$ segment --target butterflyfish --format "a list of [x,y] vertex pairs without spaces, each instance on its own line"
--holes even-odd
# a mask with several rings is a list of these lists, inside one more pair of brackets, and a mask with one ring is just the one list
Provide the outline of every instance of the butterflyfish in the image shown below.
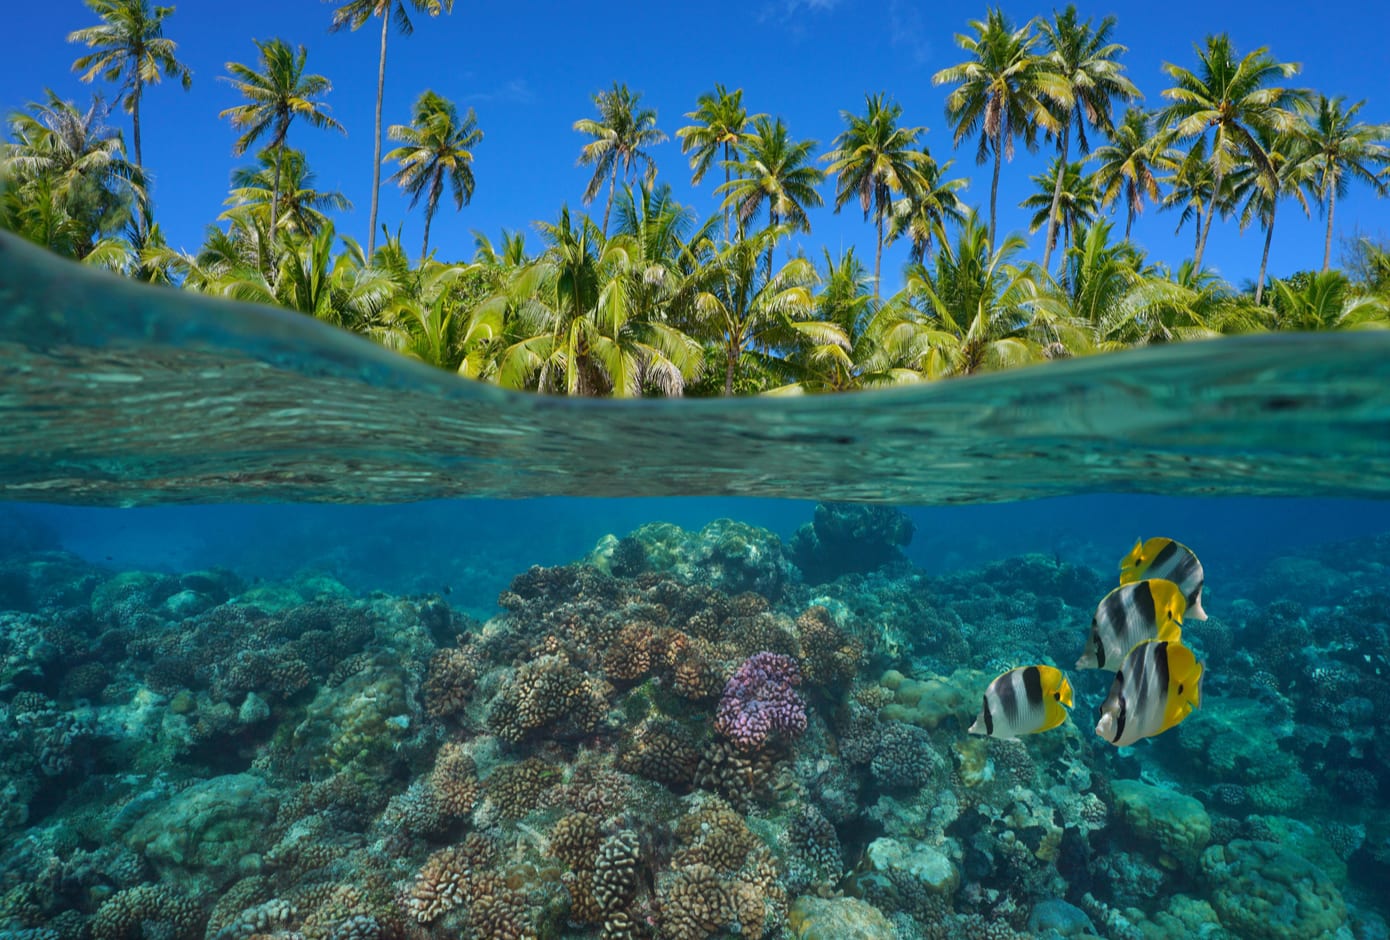
[[1102,706],[1096,734],[1119,747],[1129,746],[1146,737],[1155,736],[1179,724],[1200,705],[1201,684],[1203,669],[1190,649],[1175,641],[1149,640],[1135,646],[1125,658],[1113,681],[1110,692]]
[[1137,541],[1133,550],[1120,561],[1120,581],[1122,585],[1146,579],[1161,578],[1177,583],[1186,600],[1188,616],[1195,620],[1204,621],[1208,618],[1201,604],[1204,582],[1204,570],[1196,555],[1186,546],[1167,537]]
[[1120,586],[1109,592],[1096,609],[1085,649],[1075,667],[1079,669],[1117,670],[1124,657],[1138,642],[1154,639],[1177,641],[1181,638],[1181,626],[1186,609],[1186,601],[1179,587],[1168,580],[1150,579]]
[[991,682],[984,692],[982,710],[968,732],[1002,738],[1011,738],[1045,731],[1058,726],[1064,721],[1073,702],[1073,690],[1068,680],[1057,668],[1045,665],[1034,665],[1007,670]]

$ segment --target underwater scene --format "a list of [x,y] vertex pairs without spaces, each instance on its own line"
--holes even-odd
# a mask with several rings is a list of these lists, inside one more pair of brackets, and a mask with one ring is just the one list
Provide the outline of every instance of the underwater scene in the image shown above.
[[616,403],[551,399],[467,384],[294,316],[142,289],[71,269],[0,240],[0,823],[0,937],[30,940],[490,938],[1390,938],[1390,659],[1385,598],[1390,594],[1390,342],[1375,334],[1264,337],[1147,350],[896,391],[793,400]]

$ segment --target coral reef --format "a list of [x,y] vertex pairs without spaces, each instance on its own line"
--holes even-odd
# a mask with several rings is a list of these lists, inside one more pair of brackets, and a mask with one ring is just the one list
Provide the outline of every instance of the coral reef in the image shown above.
[[911,528],[893,511],[826,505],[787,551],[775,534],[726,519],[692,533],[662,522],[602,541],[584,561],[518,572],[484,623],[463,615],[441,597],[355,593],[322,573],[250,585],[218,569],[180,574],[100,570],[38,539],[0,557],[0,934],[39,940],[209,937],[213,940],[399,940],[572,937],[594,940],[724,940],[730,938],[1383,937],[1390,862],[1390,639],[1381,609],[1390,538],[1327,548],[1221,584],[1192,640],[1212,662],[1201,712],[1143,748],[1119,750],[1096,740],[1078,704],[1104,695],[1102,676],[1076,676],[1078,714],[1054,731],[1014,742],[965,734],[990,675],[1025,661],[1073,663],[1092,611],[1113,575],[1037,554],[940,575],[913,569],[899,554]]

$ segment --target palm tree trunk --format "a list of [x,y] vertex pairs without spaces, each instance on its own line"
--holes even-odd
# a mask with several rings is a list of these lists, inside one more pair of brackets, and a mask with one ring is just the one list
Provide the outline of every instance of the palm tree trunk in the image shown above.
[[[135,84],[132,94],[132,107],[133,141],[136,168],[139,173],[141,186],[144,194],[142,201],[146,210],[149,203],[149,195],[147,183],[144,179],[141,138],[140,117],[140,104],[143,89],[138,67],[135,71]],[[136,217],[136,231],[143,233],[145,225],[145,212],[141,211]]]
[[1201,241],[1202,219],[1203,215],[1200,205],[1196,212],[1195,223],[1194,258],[1196,257],[1197,251]]
[[[767,277],[769,281],[772,279],[773,267],[773,243],[770,238],[767,253]],[[775,228],[778,223],[778,217],[776,212],[772,207],[772,203],[769,201],[769,228]]]
[[389,4],[382,12],[383,23],[381,36],[377,93],[375,108],[374,137],[374,155],[373,178],[369,217],[369,231],[367,255],[369,260],[374,252],[375,236],[378,213],[381,159],[382,111],[387,52],[387,43],[389,31]]
[[1220,195],[1223,178],[1223,172],[1218,163],[1218,169],[1215,176],[1213,190],[1206,213],[1206,218],[1200,229],[1200,234],[1194,258],[1194,269],[1199,271],[1201,267],[1201,262],[1211,225],[1214,218],[1217,201]]
[[[272,265],[268,263],[264,242],[267,240],[273,257],[277,229],[278,203],[280,194],[281,172],[281,159],[283,146],[283,141],[276,149],[275,167],[273,176],[272,199],[269,209],[269,226],[265,240],[258,239],[258,251],[262,270],[266,277],[268,283],[273,291],[275,284],[275,273]],[[284,135],[280,134],[282,142]]]
[[1266,279],[1267,265],[1272,239],[1272,234],[1274,227],[1276,205],[1271,205],[1270,214],[1267,227],[1260,270],[1255,293],[1255,302],[1257,306],[1261,303],[1264,285]]
[[877,239],[874,278],[875,282],[874,287],[874,297],[877,301],[880,296],[880,282],[881,256],[884,242],[883,221],[883,214],[880,212],[877,219]]
[[606,204],[603,221],[602,232],[606,240],[608,224],[616,185],[617,165],[616,159],[613,164],[612,173],[610,179],[610,189]]
[[436,210],[438,201],[442,194],[443,170],[442,165],[435,168],[427,201],[421,259],[422,266],[428,255],[428,244],[432,217]]
[[732,340],[726,349],[726,374],[724,388],[724,394],[727,398],[732,396],[734,375],[738,358],[736,349]]
[[[731,228],[730,207],[726,204],[724,208],[725,234],[725,245],[731,241]],[[724,151],[725,188],[727,188],[731,178],[730,171],[728,164],[729,160],[729,146],[727,142],[723,145]]]
[[1127,222],[1124,236],[1126,241],[1130,241],[1132,225],[1134,219],[1135,213],[1132,201],[1127,208]]
[[1335,204],[1335,187],[1328,187],[1327,219],[1322,270],[1325,274],[1329,270],[1330,258],[1330,251],[1332,239]]
[[1050,258],[1055,240],[1058,221],[1058,212],[1067,162],[1069,144],[1070,114],[1068,121],[1063,127],[1060,144],[1060,161],[1058,165],[1052,202],[1049,213],[1048,227],[1044,253],[1043,267],[1044,271],[1050,270]]
[[995,233],[997,194],[1002,157],[998,135],[992,138],[995,159],[993,170],[990,203],[990,218],[988,232],[989,245],[992,252],[995,241]]

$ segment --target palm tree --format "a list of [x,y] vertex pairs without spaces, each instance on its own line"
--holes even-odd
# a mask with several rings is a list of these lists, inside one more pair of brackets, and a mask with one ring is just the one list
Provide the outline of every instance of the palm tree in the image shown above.
[[[1039,28],[1048,54],[1039,78],[1039,84],[1060,125],[1059,156],[1062,165],[1068,165],[1071,126],[1075,125],[1079,150],[1084,155],[1090,150],[1086,132],[1087,124],[1106,133],[1113,131],[1112,100],[1117,97],[1130,100],[1141,96],[1136,86],[1122,74],[1124,68],[1116,59],[1127,47],[1109,41],[1116,22],[1115,16],[1105,16],[1093,30],[1090,20],[1079,22],[1076,7],[1070,4],[1060,13],[1054,13],[1052,20],[1041,20]],[[1048,269],[1059,222],[1064,174],[1056,174],[1056,184],[1048,217],[1043,266]]]
[[933,84],[957,84],[946,100],[946,114],[953,127],[955,146],[978,131],[977,163],[983,164],[992,152],[994,159],[990,201],[989,244],[994,244],[998,184],[1001,162],[1005,156],[1012,160],[1015,137],[1021,137],[1030,151],[1035,147],[1038,128],[1050,133],[1061,129],[1042,98],[1039,82],[1043,61],[1031,51],[1039,38],[1031,32],[1031,22],[1016,30],[1000,8],[990,8],[984,21],[970,21],[976,35],[956,34],[957,44],[972,56],[966,61],[933,74]]
[[922,307],[927,339],[926,351],[916,368],[929,378],[963,375],[1044,360],[1050,338],[1035,331],[1026,305],[1037,289],[1027,271],[1010,262],[1026,245],[1017,235],[1005,238],[997,250],[990,247],[987,231],[972,212],[958,231],[955,243],[946,243],[936,252],[931,266],[910,265],[903,295]]
[[[374,129],[373,181],[369,217],[368,258],[374,254],[380,182],[382,123],[382,115],[389,23],[394,18],[399,32],[407,36],[414,32],[404,0],[350,0],[334,10],[330,31],[335,32],[347,27],[355,32],[373,17],[382,19]],[[411,8],[433,17],[452,11],[453,0],[409,0]]]
[[[806,209],[822,205],[822,199],[816,188],[825,175],[813,165],[811,155],[817,144],[815,140],[793,141],[782,118],[760,116],[753,124],[753,130],[746,142],[742,159],[733,161],[729,168],[735,177],[714,191],[724,195],[723,208],[735,208],[738,222],[738,234],[741,239],[749,223],[765,202],[768,208],[770,229],[786,223],[791,231],[810,232]],[[773,240],[764,240],[768,277],[772,270]]]
[[894,194],[920,190],[925,184],[920,167],[931,158],[925,151],[913,149],[919,137],[926,133],[926,127],[899,127],[897,122],[903,110],[897,102],[886,103],[883,94],[866,95],[866,113],[862,116],[841,110],[841,116],[848,126],[832,143],[832,150],[820,159],[830,162],[826,172],[837,176],[836,212],[856,196],[867,221],[873,215],[877,231],[874,275],[875,281],[874,297],[879,297],[882,250],[885,238],[885,220],[890,210]]
[[[1162,209],[1181,209],[1174,234],[1178,234],[1189,219],[1194,220],[1194,259],[1201,237],[1206,206],[1211,202],[1216,191],[1212,165],[1207,155],[1207,139],[1198,137],[1186,153],[1178,152],[1176,160],[1171,164],[1169,173],[1158,182],[1168,187],[1168,193],[1162,197],[1161,205]],[[1225,185],[1228,199],[1216,201],[1216,209],[1225,211],[1229,200],[1229,186]]]
[[[1072,234],[1077,227],[1091,224],[1099,214],[1101,205],[1094,176],[1083,174],[1083,162],[1077,161],[1062,166],[1060,156],[1053,160],[1046,173],[1030,177],[1039,189],[1020,203],[1022,208],[1035,210],[1028,230],[1033,234],[1046,225],[1051,239],[1055,242],[1058,229],[1049,222],[1055,216],[1060,217],[1065,249],[1070,247]],[[1045,249],[1050,252],[1055,245],[1049,243]]]
[[389,152],[384,159],[398,161],[402,166],[390,177],[412,196],[411,209],[418,203],[423,194],[427,200],[421,261],[427,257],[431,222],[447,178],[456,206],[460,209],[471,200],[475,184],[472,168],[473,155],[471,149],[483,139],[483,132],[477,128],[475,112],[470,107],[461,123],[454,103],[427,89],[415,103],[411,125],[392,125],[388,130],[388,137],[406,144]]
[[1298,132],[1314,150],[1309,159],[1317,178],[1312,191],[1321,202],[1327,220],[1322,271],[1329,270],[1336,196],[1345,196],[1353,178],[1370,184],[1378,195],[1385,195],[1390,188],[1382,172],[1390,163],[1390,148],[1384,143],[1390,136],[1390,125],[1374,125],[1356,121],[1356,114],[1364,104],[1364,100],[1345,108],[1343,96],[1331,98],[1318,94],[1305,109],[1305,120]]
[[[697,110],[685,113],[686,117],[698,123],[677,129],[676,135],[681,141],[682,153],[689,153],[692,171],[692,185],[698,185],[716,158],[722,156],[721,163],[725,171],[725,183],[729,183],[733,154],[741,148],[746,137],[748,124],[766,115],[759,114],[750,116],[742,104],[742,88],[729,93],[722,84],[716,84],[714,91],[700,95]],[[725,207],[725,241],[731,240],[731,220],[729,212]]]
[[1270,177],[1271,185],[1277,187],[1274,168],[1255,135],[1261,129],[1278,134],[1293,130],[1295,123],[1294,107],[1304,96],[1303,92],[1269,83],[1296,75],[1300,67],[1295,63],[1280,63],[1267,54],[1267,47],[1259,47],[1238,60],[1228,35],[1224,33],[1206,38],[1205,49],[1197,47],[1198,69],[1194,72],[1166,62],[1163,67],[1176,83],[1161,93],[1172,102],[1160,115],[1160,123],[1169,128],[1178,139],[1191,139],[1212,132],[1209,155],[1213,174],[1213,192],[1197,242],[1194,265],[1200,267],[1218,196],[1222,193],[1224,177],[1242,156]]
[[609,192],[601,232],[606,235],[620,165],[628,183],[635,182],[635,168],[639,162],[646,167],[645,179],[649,186],[656,175],[656,164],[646,149],[667,140],[667,136],[656,127],[657,111],[639,107],[641,93],[632,93],[626,85],[615,82],[611,91],[601,91],[592,97],[599,112],[599,119],[581,119],[573,124],[575,131],[594,137],[593,141],[582,148],[578,165],[594,165],[594,173],[584,193],[583,202],[587,205],[597,196],[606,177],[609,182]]
[[1292,133],[1275,138],[1266,131],[1258,133],[1259,144],[1267,155],[1274,172],[1273,178],[1250,162],[1233,168],[1230,176],[1232,205],[1243,202],[1239,209],[1239,223],[1242,231],[1257,220],[1265,230],[1262,258],[1254,296],[1256,305],[1262,302],[1277,206],[1280,199],[1291,195],[1297,200],[1307,217],[1311,212],[1303,191],[1313,183],[1314,168],[1309,164],[1309,148],[1305,140]]
[[893,203],[886,240],[890,243],[905,235],[911,239],[909,258],[911,263],[922,263],[934,237],[938,237],[946,221],[963,222],[967,208],[957,193],[967,187],[969,181],[963,178],[949,179],[943,178],[953,161],[939,165],[928,156],[918,167],[922,178],[917,188],[906,193]]
[[[289,129],[295,117],[302,117],[315,127],[336,129],[345,133],[342,125],[327,114],[327,106],[316,100],[331,90],[331,82],[320,74],[305,74],[307,51],[302,44],[295,50],[279,38],[264,42],[253,40],[259,49],[260,72],[242,63],[229,62],[226,66],[231,75],[224,78],[248,99],[248,103],[223,110],[218,117],[228,118],[234,128],[243,131],[232,147],[238,157],[264,135],[270,135],[266,147],[276,152],[271,205],[278,207],[280,203],[282,161]],[[279,219],[271,219],[269,240],[273,249]]]
[[1091,157],[1098,163],[1094,174],[1096,187],[1100,195],[1102,205],[1111,205],[1123,192],[1126,209],[1125,239],[1129,240],[1135,216],[1142,212],[1145,197],[1156,202],[1161,197],[1154,169],[1174,169],[1178,156],[1175,150],[1164,145],[1163,140],[1153,134],[1151,113],[1131,106],[1126,111],[1120,123],[1111,132],[1110,142],[1096,149]]
[[775,352],[806,342],[848,344],[838,326],[813,319],[814,303],[811,287],[817,281],[814,265],[802,258],[793,259],[777,271],[763,270],[761,255],[771,256],[771,243],[789,234],[790,226],[779,224],[722,246],[710,263],[694,302],[701,331],[724,361],[723,395],[733,395],[739,370],[756,362],[772,372],[780,371]]
[[232,188],[224,204],[233,207],[219,215],[219,220],[228,220],[249,211],[268,232],[272,214],[286,232],[312,235],[329,222],[324,211],[349,211],[353,204],[342,193],[334,191],[322,192],[315,189],[316,174],[309,168],[302,152],[287,147],[281,154],[281,188],[279,204],[272,209],[276,153],[265,147],[257,154],[257,167],[241,167],[232,172]]
[[174,12],[174,6],[150,8],[148,0],[85,0],[86,4],[103,21],[98,25],[74,31],[67,36],[68,41],[82,43],[95,51],[79,58],[73,64],[73,71],[82,72],[81,81],[92,82],[98,74],[106,81],[120,81],[122,90],[118,101],[132,117],[135,167],[143,172],[140,108],[145,84],[158,84],[163,76],[179,79],[185,91],[191,87],[191,71],[175,58],[176,44],[163,36],[163,21]]
[[121,134],[103,124],[108,108],[96,97],[85,111],[49,90],[47,99],[9,117],[10,142],[0,145],[9,197],[11,225],[32,241],[81,259],[93,250],[99,237],[117,231],[137,214],[145,199],[144,174],[127,160]]
[[1285,280],[1273,280],[1273,304],[1280,328],[1308,331],[1356,329],[1390,329],[1390,300],[1377,294],[1358,294],[1347,277],[1340,271],[1316,272],[1301,285]]

